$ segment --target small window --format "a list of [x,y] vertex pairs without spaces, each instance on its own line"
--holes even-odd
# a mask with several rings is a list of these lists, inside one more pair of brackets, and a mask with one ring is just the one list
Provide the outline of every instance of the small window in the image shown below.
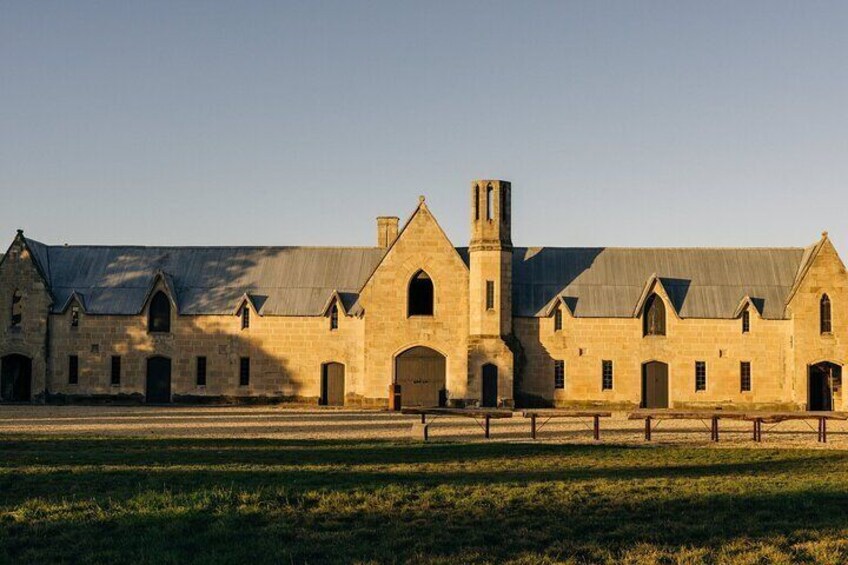
[[19,327],[22,320],[22,295],[21,290],[15,289],[12,295],[11,308],[11,327]]
[[750,313],[748,309],[745,309],[742,313],[742,333],[744,334],[750,332]]
[[695,391],[706,391],[707,376],[706,367],[706,363],[702,361],[696,361],[695,366]]
[[666,336],[666,320],[665,307],[663,301],[656,294],[652,294],[647,300],[644,311],[644,321],[643,336]]
[[250,358],[246,357],[240,358],[239,383],[240,386],[248,386],[250,382]]
[[751,378],[751,363],[746,361],[740,363],[740,388],[741,392],[750,392],[752,387]]
[[562,360],[554,360],[554,389],[565,389],[565,362]]
[[150,302],[149,311],[148,330],[151,332],[162,333],[166,333],[170,332],[170,321],[171,307],[169,299],[163,292],[159,291],[153,297]]
[[479,185],[475,185],[474,192],[474,217],[475,221],[480,220],[480,190]]
[[205,356],[200,356],[196,358],[196,386],[206,386],[207,368],[207,360]]
[[486,280],[486,310],[493,310],[495,306],[495,286],[494,281]]
[[79,327],[79,318],[80,310],[78,306],[73,306],[71,309],[71,327]]
[[334,303],[331,308],[330,313],[330,330],[337,330],[339,326],[339,312],[337,304]]
[[828,295],[824,294],[822,297],[820,303],[820,334],[828,334],[832,333],[832,323],[831,302]]
[[613,390],[613,362],[610,360],[602,360],[602,390]]
[[78,384],[79,374],[79,359],[77,355],[69,355],[68,372],[68,383],[73,385]]
[[111,386],[120,385],[121,379],[121,356],[111,356]]
[[242,310],[241,323],[242,330],[250,328],[250,308],[245,304]]
[[554,313],[554,331],[562,331],[562,313],[561,308],[557,308]]
[[494,190],[491,184],[487,186],[486,196],[487,216],[487,220],[494,220]]
[[408,316],[432,316],[434,308],[434,290],[432,281],[427,273],[423,271],[418,271],[410,281],[408,293]]

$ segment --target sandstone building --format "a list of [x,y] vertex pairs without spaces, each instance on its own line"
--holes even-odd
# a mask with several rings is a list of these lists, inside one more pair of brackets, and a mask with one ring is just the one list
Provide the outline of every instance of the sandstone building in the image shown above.
[[375,248],[47,246],[19,232],[0,263],[0,399],[5,401],[84,400],[131,400],[151,402],[300,401],[334,405],[385,406],[397,390],[403,405],[579,405],[772,408],[823,410],[848,409],[848,399],[842,392],[842,367],[848,357],[848,274],[827,236],[807,248],[733,249],[537,248],[513,247],[511,229],[511,185],[503,180],[473,181],[470,191],[470,246],[454,247],[422,199],[401,230],[397,217],[378,217]]

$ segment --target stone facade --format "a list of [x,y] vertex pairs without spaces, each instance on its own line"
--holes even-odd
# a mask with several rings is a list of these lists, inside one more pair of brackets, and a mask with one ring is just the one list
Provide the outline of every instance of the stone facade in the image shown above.
[[[131,314],[87,313],[83,294],[57,305],[51,293],[49,272],[20,231],[0,264],[0,357],[5,365],[22,358],[31,360],[31,396],[27,400],[146,400],[149,360],[157,355],[171,360],[170,395],[176,402],[289,401],[316,403],[323,399],[326,363],[344,365],[344,405],[384,407],[397,377],[397,357],[412,348],[426,348],[445,358],[445,399],[448,405],[479,404],[485,395],[484,366],[496,366],[496,405],[601,405],[633,408],[643,403],[642,365],[656,360],[667,365],[669,407],[702,407],[806,409],[810,404],[810,367],[825,362],[841,368],[848,359],[848,318],[844,305],[848,299],[848,274],[826,234],[805,256],[780,318],[764,318],[754,302],[739,305],[750,317],[750,330],[743,333],[741,317],[682,318],[660,278],[649,280],[645,292],[664,302],[666,335],[643,335],[643,314],[635,303],[633,316],[577,317],[566,300],[554,300],[544,315],[514,315],[513,258],[510,211],[512,186],[504,181],[475,181],[471,188],[471,243],[467,250],[456,248],[443,231],[423,199],[400,231],[396,217],[378,218],[378,247],[386,251],[360,288],[354,304],[346,304],[338,293],[328,296],[325,310],[306,316],[266,315],[247,295],[226,314],[181,314],[180,298],[164,272],[156,274],[142,309]],[[410,280],[422,271],[433,283],[433,315],[408,315]],[[170,331],[162,333],[148,331],[149,298],[161,291],[172,303]],[[826,293],[832,303],[832,329],[822,333],[820,302]],[[848,410],[840,381],[833,383],[834,409]],[[751,391],[741,390],[740,363],[751,363]],[[698,361],[706,365],[705,389],[696,391],[695,367]],[[613,363],[612,387],[602,388],[602,362]],[[11,301],[17,291],[21,323],[13,325]],[[250,359],[249,383],[240,381],[241,358]],[[206,358],[206,383],[198,384],[198,357]],[[555,361],[565,365],[562,387],[555,387]],[[70,382],[70,356],[78,358],[78,379]],[[113,357],[120,357],[120,378],[113,378]],[[243,328],[242,309],[249,309],[250,324]]]

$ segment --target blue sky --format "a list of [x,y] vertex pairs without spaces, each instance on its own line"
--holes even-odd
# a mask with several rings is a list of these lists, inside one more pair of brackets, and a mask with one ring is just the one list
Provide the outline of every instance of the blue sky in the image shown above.
[[215,2],[36,2],[0,0],[0,236],[10,241],[17,227],[48,243],[372,245],[375,239],[375,215],[408,216],[422,193],[456,245],[468,243],[468,185],[473,178],[503,178],[513,181],[513,240],[517,245],[790,246],[811,244],[825,228],[844,255],[848,249],[848,2]]

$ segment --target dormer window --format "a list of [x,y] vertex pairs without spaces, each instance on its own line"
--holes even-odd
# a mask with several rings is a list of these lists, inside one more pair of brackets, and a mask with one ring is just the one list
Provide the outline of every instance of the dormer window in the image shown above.
[[242,309],[241,322],[241,326],[242,330],[250,328],[250,308],[245,304]]
[[11,319],[10,323],[11,327],[16,328],[20,326],[22,321],[22,294],[19,289],[15,289],[12,295],[11,306]]
[[652,294],[648,299],[645,305],[643,320],[643,336],[666,336],[666,316],[664,303],[656,294]]
[[432,281],[427,273],[423,271],[418,271],[410,281],[408,291],[408,316],[433,316],[434,306],[434,289]]
[[166,295],[162,291],[158,291],[153,297],[150,302],[148,317],[148,330],[152,333],[166,333],[170,332],[170,327],[171,307],[170,302]]
[[746,308],[742,313],[741,317],[742,323],[742,334],[746,334],[750,332],[750,311]]
[[71,309],[71,327],[75,328],[79,326],[79,320],[80,308],[77,306],[73,306]]
[[820,334],[828,334],[832,333],[832,315],[831,302],[828,295],[826,294],[822,296],[820,303]]
[[339,326],[339,312],[337,304],[334,302],[330,310],[330,330],[337,330]]
[[561,308],[557,308],[554,313],[554,331],[557,332],[562,330],[562,312]]

